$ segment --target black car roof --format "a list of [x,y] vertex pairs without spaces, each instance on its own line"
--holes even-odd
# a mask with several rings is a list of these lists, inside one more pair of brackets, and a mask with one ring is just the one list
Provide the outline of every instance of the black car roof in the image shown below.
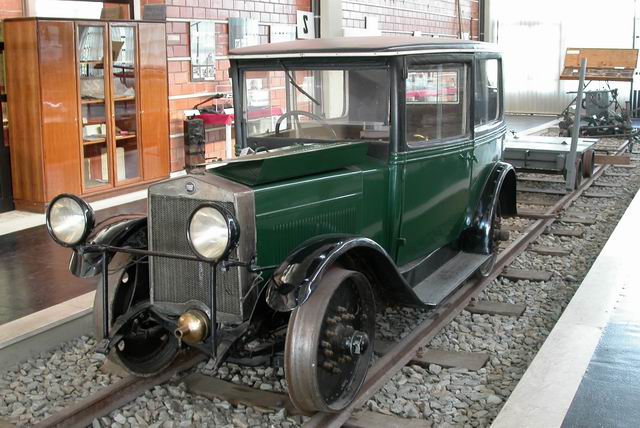
[[351,37],[325,38],[274,43],[234,49],[230,51],[229,57],[234,58],[303,57],[334,56],[389,56],[428,52],[458,52],[481,51],[498,52],[497,46],[489,43],[456,39],[403,36],[369,36],[367,37]]

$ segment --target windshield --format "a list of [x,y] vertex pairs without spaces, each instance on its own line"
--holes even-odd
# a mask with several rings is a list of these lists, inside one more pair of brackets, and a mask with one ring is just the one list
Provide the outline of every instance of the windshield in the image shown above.
[[271,70],[249,71],[244,72],[244,116],[249,147],[269,149],[307,142],[330,141],[369,141],[388,144],[389,136],[389,71],[384,68],[342,68],[320,69],[278,66]]

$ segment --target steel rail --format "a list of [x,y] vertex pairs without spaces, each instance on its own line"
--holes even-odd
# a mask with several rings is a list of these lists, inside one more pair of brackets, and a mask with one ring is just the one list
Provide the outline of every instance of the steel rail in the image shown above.
[[[370,369],[364,382],[354,401],[342,411],[337,413],[317,413],[303,425],[309,428],[319,428],[340,427],[350,419],[352,413],[359,409],[374,395],[397,373],[410,361],[420,348],[425,346],[468,305],[472,298],[476,296],[496,279],[506,267],[545,231],[547,227],[557,220],[557,215],[573,203],[596,179],[600,177],[610,165],[600,165],[589,179],[585,181],[575,190],[562,197],[552,206],[546,212],[550,217],[537,220],[526,229],[522,235],[515,240],[498,255],[494,268],[488,276],[475,281],[468,281],[435,310],[430,317],[421,323],[377,361]],[[617,149],[617,154],[622,154],[630,142],[626,141]]]
[[69,406],[34,425],[34,427],[41,428],[60,427],[58,428],[83,427],[91,425],[93,420],[102,417],[134,400],[146,391],[155,386],[166,382],[176,375],[189,369],[208,358],[207,356],[199,352],[191,351],[180,355],[169,367],[158,374],[148,377],[139,377],[130,375]]

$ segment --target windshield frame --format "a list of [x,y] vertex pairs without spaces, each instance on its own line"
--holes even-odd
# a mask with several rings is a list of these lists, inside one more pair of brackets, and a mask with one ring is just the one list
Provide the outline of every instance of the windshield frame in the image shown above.
[[[233,85],[236,138],[236,156],[244,148],[249,147],[251,138],[271,138],[269,137],[248,137],[245,113],[245,72],[256,71],[283,70],[283,66],[292,72],[302,69],[325,70],[346,69],[357,69],[361,70],[365,68],[378,69],[387,69],[389,77],[389,93],[390,112],[389,123],[390,127],[389,134],[389,154],[396,152],[398,145],[398,79],[397,75],[401,70],[403,62],[402,58],[394,57],[366,57],[362,58],[315,57],[311,58],[280,58],[258,59],[230,59],[230,73]],[[330,143],[336,141],[345,141],[329,139],[324,140],[299,138],[299,143]]]

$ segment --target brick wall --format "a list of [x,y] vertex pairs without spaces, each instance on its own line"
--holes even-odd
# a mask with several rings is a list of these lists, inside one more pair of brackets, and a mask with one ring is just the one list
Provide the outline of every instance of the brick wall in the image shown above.
[[[365,28],[365,16],[377,18],[379,29],[385,34],[410,34],[415,31],[420,31],[425,35],[444,37],[458,37],[458,14],[455,0],[343,0],[343,27],[356,28]],[[479,29],[479,0],[460,0],[462,28],[462,33],[469,33],[472,39],[478,39]]]
[[12,18],[17,17],[21,17],[23,13],[22,6],[22,0],[0,0],[0,19]]

